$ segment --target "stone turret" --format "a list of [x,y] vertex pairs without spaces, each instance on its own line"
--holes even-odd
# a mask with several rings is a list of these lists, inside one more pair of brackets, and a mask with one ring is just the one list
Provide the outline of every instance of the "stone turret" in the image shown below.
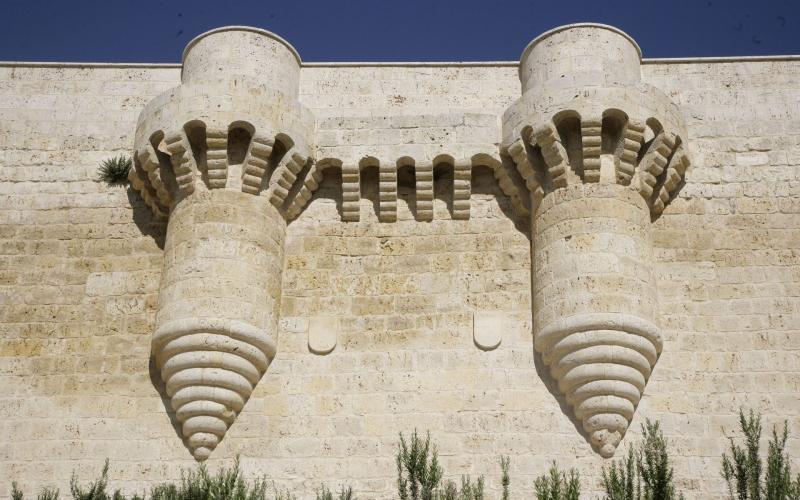
[[252,28],[230,27],[204,33],[191,41],[184,52],[181,85],[153,99],[141,113],[136,132],[135,166],[130,173],[130,180],[156,215],[169,218],[152,351],[188,445],[197,459],[206,459],[225,434],[273,359],[281,290],[286,196],[298,173],[309,163],[313,117],[297,102],[300,58],[289,44],[272,33]]
[[631,420],[663,346],[657,320],[658,305],[649,225],[678,193],[689,161],[683,142],[686,136],[683,120],[676,106],[659,90],[640,81],[641,50],[632,38],[615,28],[591,23],[560,27],[537,37],[523,52],[519,71],[523,96],[508,109],[503,118],[503,149],[511,156],[530,193],[532,248],[534,343],[596,450],[605,458],[613,455]]

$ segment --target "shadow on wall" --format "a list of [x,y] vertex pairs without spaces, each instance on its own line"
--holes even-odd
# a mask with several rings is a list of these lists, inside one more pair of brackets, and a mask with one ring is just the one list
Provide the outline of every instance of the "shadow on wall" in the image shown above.
[[130,204],[133,210],[133,221],[139,230],[143,235],[152,237],[158,247],[162,250],[164,249],[166,230],[166,221],[157,219],[150,209],[145,203],[138,191],[134,190],[131,186],[128,186],[126,192]]
[[[531,346],[535,368],[537,375],[553,398],[558,404],[562,414],[568,418],[578,433],[591,445],[590,435],[585,431],[581,420],[576,417],[574,412],[567,402],[566,397],[559,389],[558,385],[558,381],[551,376],[549,367],[545,363],[543,359],[543,354],[536,351],[532,341]],[[531,310],[531,324],[533,324],[533,310]],[[531,279],[533,282],[533,273],[531,273]],[[531,332],[532,338],[533,341],[533,332]]]
[[[331,168],[323,171],[323,177],[318,188],[314,193],[310,202],[309,206],[316,200],[330,200],[334,202],[336,207],[337,213],[341,221],[343,214],[342,179],[341,170]],[[290,224],[295,221],[289,221]]]
[[491,168],[484,166],[477,166],[472,168],[471,177],[471,188],[473,196],[492,196],[496,198],[500,209],[504,216],[513,222],[516,230],[523,234],[530,240],[530,219],[515,213],[511,199],[503,193],[499,185]]
[[171,399],[167,392],[165,384],[162,379],[161,375],[156,365],[155,355],[151,350],[149,358],[149,374],[152,385],[157,391],[172,426],[181,442],[188,452],[189,456],[193,456],[193,451],[189,446],[182,432],[182,424],[177,418],[175,411],[171,405]]

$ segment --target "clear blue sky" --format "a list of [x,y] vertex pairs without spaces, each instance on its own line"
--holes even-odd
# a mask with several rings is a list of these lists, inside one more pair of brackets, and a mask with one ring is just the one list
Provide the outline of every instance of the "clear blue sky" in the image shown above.
[[611,24],[631,34],[642,47],[645,57],[673,57],[800,54],[800,0],[590,0],[458,0],[312,0],[219,0],[215,1],[135,0],[1,0],[0,5],[0,61],[178,62],[183,47],[193,36],[214,27],[241,23],[277,32],[296,47],[304,61],[446,61],[517,60],[523,48],[533,37],[557,25],[587,21]]

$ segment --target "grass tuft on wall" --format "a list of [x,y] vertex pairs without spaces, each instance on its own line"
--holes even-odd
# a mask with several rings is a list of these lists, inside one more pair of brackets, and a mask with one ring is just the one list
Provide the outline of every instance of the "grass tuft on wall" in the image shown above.
[[110,185],[121,185],[127,182],[129,172],[131,168],[132,164],[131,158],[124,155],[110,158],[103,161],[98,168],[98,178],[102,181]]

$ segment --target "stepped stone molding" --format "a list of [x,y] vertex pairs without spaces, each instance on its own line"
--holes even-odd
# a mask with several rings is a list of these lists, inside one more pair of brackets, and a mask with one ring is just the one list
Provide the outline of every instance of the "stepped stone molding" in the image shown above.
[[216,319],[196,318],[185,318],[162,324],[153,335],[153,344],[157,363],[176,417],[182,425],[182,432],[197,459],[206,459],[220,441],[235,418],[237,413],[241,411],[253,390],[275,356],[275,341],[261,330],[243,322]]
[[[364,171],[377,168],[377,220],[383,224],[398,220],[398,178],[413,172],[417,221],[432,222],[439,179],[452,176],[452,220],[469,220],[473,168],[489,167],[517,216],[531,218],[534,343],[597,452],[611,457],[627,430],[663,346],[656,320],[657,298],[652,270],[651,224],[677,196],[690,163],[682,114],[663,92],[641,81],[641,52],[631,37],[609,26],[584,24],[565,26],[541,35],[525,49],[520,64],[522,95],[502,116],[502,129],[492,135],[493,116],[481,118],[482,128],[459,144],[398,144],[384,135],[382,144],[339,147],[333,138],[323,149],[314,145],[319,122],[299,101],[300,58],[290,44],[272,33],[248,27],[219,28],[196,37],[184,50],[181,84],[154,98],[141,112],[136,129],[130,182],[156,217],[169,218],[152,351],[187,444],[197,460],[205,460],[221,441],[275,357],[286,227],[304,211],[330,169],[341,176],[341,221],[359,222]],[[485,351],[499,347],[503,327],[495,314],[475,317],[474,342]],[[331,320],[317,320],[309,333],[309,351],[319,354],[331,352],[337,343]],[[404,128],[413,122],[413,116],[401,119]]]
[[611,457],[626,432],[663,346],[657,322],[657,296],[652,272],[651,223],[677,195],[690,162],[682,141],[687,132],[679,111],[661,91],[640,81],[641,52],[633,40],[617,29],[602,25],[581,24],[559,28],[534,39],[523,54],[519,68],[523,94],[504,114],[502,150],[510,156],[529,193],[532,218],[534,333],[535,345],[592,444],[603,457]]

